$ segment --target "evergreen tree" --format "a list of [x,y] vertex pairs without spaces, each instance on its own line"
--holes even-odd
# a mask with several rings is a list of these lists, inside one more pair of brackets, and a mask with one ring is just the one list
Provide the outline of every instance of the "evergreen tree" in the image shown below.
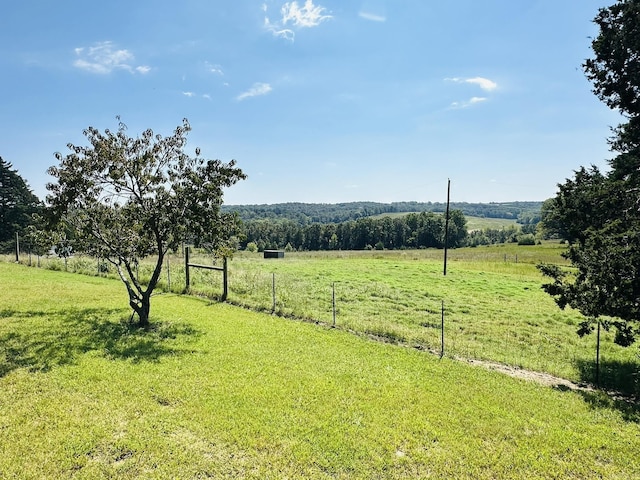
[[34,195],[24,180],[13,167],[11,163],[4,160],[0,156],[0,248],[3,250],[12,250],[16,232],[22,234],[26,227],[32,223],[32,215],[38,212],[42,207],[41,203],[38,198]]
[[581,325],[578,333],[582,335],[593,330],[593,323],[604,315],[604,326],[617,326],[616,343],[629,346],[635,339],[640,319],[640,0],[619,0],[612,6],[600,9],[594,21],[600,28],[599,34],[592,42],[594,58],[587,60],[583,66],[587,77],[592,81],[594,93],[611,108],[620,112],[627,121],[614,129],[610,144],[617,156],[609,161],[612,170],[605,174],[595,167],[579,169],[573,178],[560,185],[558,193],[545,208],[545,223],[550,231],[560,234],[570,243],[565,256],[576,269],[571,271],[548,265],[540,265],[541,272],[553,278],[553,282],[542,286],[562,308],[568,305],[580,311],[590,319]]

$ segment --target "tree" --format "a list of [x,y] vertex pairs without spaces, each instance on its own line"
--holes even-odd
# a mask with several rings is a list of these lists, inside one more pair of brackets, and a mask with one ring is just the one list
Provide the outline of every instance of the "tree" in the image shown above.
[[[74,232],[74,249],[103,259],[114,265],[128,292],[130,306],[138,317],[140,327],[149,325],[150,297],[159,280],[165,255],[186,240],[229,256],[232,252],[232,238],[238,227],[237,215],[220,213],[224,189],[246,177],[233,160],[228,163],[202,159],[198,148],[194,158],[183,152],[191,128],[186,118],[169,137],[156,136],[149,128],[138,139],[127,136],[126,127],[118,117],[119,125],[117,132],[106,130],[102,133],[91,126],[83,132],[90,145],[84,146],[67,145],[71,154],[55,154],[60,164],[47,170],[58,182],[47,184],[50,219],[64,224]],[[137,276],[135,267],[142,258],[155,255],[156,261],[150,280],[145,286]]]
[[600,9],[594,20],[601,32],[592,42],[594,58],[586,60],[583,65],[587,78],[592,81],[594,93],[611,108],[619,111],[627,121],[614,129],[609,145],[618,155],[609,161],[612,170],[605,174],[595,167],[578,169],[573,178],[560,185],[556,197],[545,203],[544,224],[547,231],[558,234],[570,242],[564,255],[576,269],[572,271],[549,265],[540,265],[540,270],[554,282],[543,286],[562,309],[568,305],[577,309],[590,319],[581,325],[578,333],[582,335],[593,330],[593,322],[603,316],[612,318],[602,323],[617,327],[615,342],[622,345],[630,345],[635,339],[640,319],[640,0],[618,0],[613,6]]
[[26,227],[32,223],[32,215],[38,212],[42,207],[40,200],[33,194],[24,180],[12,166],[10,162],[7,162],[0,157],[0,245],[5,244],[13,245],[16,232],[22,233]]

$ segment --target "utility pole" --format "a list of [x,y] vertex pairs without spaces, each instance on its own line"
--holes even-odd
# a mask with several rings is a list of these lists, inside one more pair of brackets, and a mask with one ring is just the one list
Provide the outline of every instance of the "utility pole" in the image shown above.
[[448,248],[449,226],[449,215],[450,193],[450,179],[448,179],[447,197],[447,201],[445,217],[445,221],[444,244],[444,266],[443,275],[446,276],[447,272],[447,256]]

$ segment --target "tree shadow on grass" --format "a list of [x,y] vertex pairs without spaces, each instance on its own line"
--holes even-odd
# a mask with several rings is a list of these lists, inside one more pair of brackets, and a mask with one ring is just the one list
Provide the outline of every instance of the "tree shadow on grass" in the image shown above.
[[574,363],[578,369],[582,381],[589,384],[598,386],[601,390],[595,391],[582,391],[581,393],[587,403],[595,408],[606,408],[619,410],[627,421],[640,422],[640,365],[635,361],[601,360],[598,381],[596,383],[596,369],[595,362],[579,360]]
[[72,309],[56,311],[0,311],[0,319],[10,318],[19,319],[19,323],[8,331],[0,332],[0,378],[17,368],[26,368],[32,371],[48,371],[53,367],[73,363],[80,355],[94,351],[108,359],[138,362],[157,362],[162,356],[179,355],[185,352],[183,337],[194,337],[200,334],[194,328],[188,325],[157,321],[153,321],[148,328],[143,329],[130,322],[125,309]]
[[640,365],[636,362],[632,361],[606,360],[600,360],[599,382],[596,381],[596,367],[595,362],[584,360],[577,360],[575,364],[580,374],[581,381],[598,386],[603,389],[618,392],[624,395],[633,396],[640,396]]
[[619,411],[623,419],[628,422],[640,423],[640,405],[637,399],[613,395],[609,392],[601,391],[580,391],[580,393],[588,405],[594,409],[606,409]]

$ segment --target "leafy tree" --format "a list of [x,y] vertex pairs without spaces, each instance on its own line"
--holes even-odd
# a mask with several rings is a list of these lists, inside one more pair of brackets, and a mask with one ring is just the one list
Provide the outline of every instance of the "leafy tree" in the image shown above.
[[611,170],[605,174],[595,167],[578,169],[573,178],[560,185],[557,195],[549,203],[545,202],[543,213],[546,231],[558,234],[570,242],[564,255],[576,269],[571,271],[548,265],[540,265],[541,271],[553,279],[553,283],[542,286],[562,308],[568,305],[579,310],[590,319],[581,325],[578,333],[582,335],[593,330],[593,322],[602,316],[611,317],[603,326],[617,326],[616,343],[627,346],[634,342],[640,315],[640,0],[619,0],[612,6],[600,9],[594,20],[601,32],[592,42],[594,58],[586,60],[583,66],[587,77],[592,81],[594,93],[612,109],[616,109],[628,120],[613,130],[614,135],[610,140],[611,149],[619,154],[610,161]]
[[[184,152],[190,126],[186,118],[170,137],[156,136],[150,128],[137,138],[128,137],[126,126],[120,122],[117,132],[106,130],[102,133],[91,126],[83,132],[90,145],[84,146],[68,145],[70,154],[55,154],[61,165],[51,167],[47,172],[58,180],[48,185],[51,218],[64,224],[74,232],[74,249],[103,259],[114,265],[128,292],[129,304],[139,319],[140,326],[148,326],[151,295],[159,280],[165,255],[186,240],[207,246],[224,255],[231,255],[233,236],[237,229],[237,215],[220,213],[224,189],[246,177],[233,160],[228,163],[200,158],[199,148],[193,158]],[[145,286],[137,276],[135,267],[141,259],[148,256],[155,256],[156,262],[150,279]]]
[[11,163],[4,160],[0,156],[0,247],[4,242],[5,245],[13,245],[16,232],[22,233],[25,228],[32,223],[32,215],[40,211],[42,207],[42,205],[38,198],[34,195],[24,180],[12,166]]

